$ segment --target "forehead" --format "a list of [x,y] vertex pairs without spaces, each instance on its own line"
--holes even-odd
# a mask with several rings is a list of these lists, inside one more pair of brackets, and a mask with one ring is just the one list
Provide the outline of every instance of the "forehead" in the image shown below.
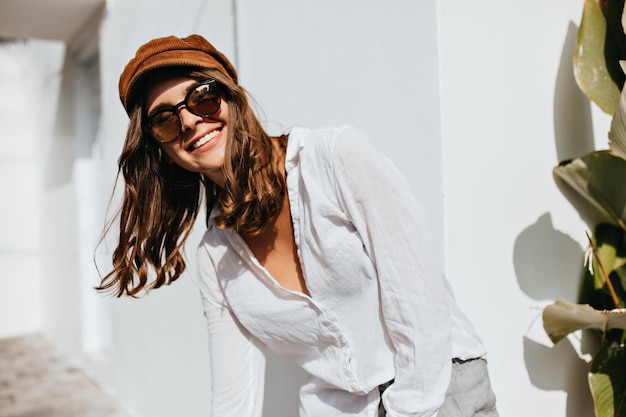
[[148,113],[157,106],[166,104],[170,105],[174,105],[183,100],[190,87],[194,85],[197,81],[196,79],[186,76],[179,77],[173,77],[165,79],[153,80],[146,84],[146,94],[145,107]]

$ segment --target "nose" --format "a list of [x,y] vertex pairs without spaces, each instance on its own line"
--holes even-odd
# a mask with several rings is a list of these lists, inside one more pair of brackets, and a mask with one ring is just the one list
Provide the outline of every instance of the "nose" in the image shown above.
[[181,131],[184,132],[194,127],[198,122],[202,120],[202,117],[194,114],[188,110],[185,106],[181,106],[178,110],[178,113],[181,125]]

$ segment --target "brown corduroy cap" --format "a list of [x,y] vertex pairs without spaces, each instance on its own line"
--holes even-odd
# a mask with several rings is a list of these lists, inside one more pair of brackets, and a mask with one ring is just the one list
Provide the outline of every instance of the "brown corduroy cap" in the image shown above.
[[192,67],[208,69],[216,69],[237,83],[237,72],[226,56],[219,51],[210,43],[200,35],[195,34],[184,38],[180,38],[173,36],[158,38],[152,40],[139,47],[134,58],[129,61],[121,74],[119,82],[119,96],[128,115],[136,93],[135,88],[142,77],[157,68],[174,67]]

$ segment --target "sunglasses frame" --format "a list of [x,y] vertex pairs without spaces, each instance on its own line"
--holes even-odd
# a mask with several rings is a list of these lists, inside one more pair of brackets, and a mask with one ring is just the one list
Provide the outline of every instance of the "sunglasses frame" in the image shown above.
[[[222,85],[216,80],[212,78],[208,78],[208,79],[194,83],[185,96],[184,100],[173,106],[168,108],[162,109],[153,114],[148,117],[146,114],[145,118],[146,122],[143,128],[144,132],[160,143],[169,143],[174,141],[179,137],[182,132],[182,121],[180,115],[180,107],[183,106],[191,113],[197,116],[205,118],[211,117],[219,111],[221,107],[221,101],[223,96]],[[217,107],[215,111],[209,114],[201,114],[197,113],[188,105],[188,101],[193,93],[197,92],[198,88],[205,85],[209,85],[213,88],[212,83],[218,94],[215,95],[218,101]],[[178,119],[179,133],[171,139],[167,140],[162,140],[156,137],[152,130],[153,125],[152,121],[154,117],[165,112],[172,112]]]

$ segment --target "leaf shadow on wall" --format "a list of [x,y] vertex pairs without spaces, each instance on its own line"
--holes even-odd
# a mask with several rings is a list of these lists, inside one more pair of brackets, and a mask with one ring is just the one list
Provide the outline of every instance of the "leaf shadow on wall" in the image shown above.
[[[571,237],[555,229],[550,214],[546,212],[533,224],[524,229],[516,239],[514,250],[514,268],[520,288],[531,298],[543,304],[561,298],[577,302],[580,283],[585,273],[583,265],[584,249]],[[555,85],[553,107],[554,135],[557,163],[588,154],[594,150],[593,128],[590,101],[580,90],[574,77],[573,60],[578,27],[571,21],[567,28]],[[531,383],[537,388],[548,391],[563,391],[567,393],[566,417],[586,417],[594,414],[593,403],[587,383],[588,363],[580,358],[570,339],[565,339],[552,346],[537,342],[528,335],[523,338],[525,364]],[[592,353],[598,348],[594,334],[583,332],[581,341],[576,341],[579,351],[584,354]],[[542,321],[538,312],[537,320]]]
[[573,66],[573,58],[575,51],[575,41],[578,29],[576,25],[570,22],[561,56],[554,92],[553,110],[555,145],[558,162],[567,160],[586,155],[594,150],[594,139],[590,100],[582,93],[575,80]]
[[[567,235],[555,229],[548,212],[519,234],[514,245],[514,267],[519,286],[532,299],[543,302],[560,298],[576,301],[583,269],[584,252],[578,243]],[[563,391],[567,393],[566,417],[587,417],[594,414],[592,401],[587,382],[588,363],[579,357],[569,339],[564,339],[552,347],[537,342],[528,336],[524,336],[523,341],[525,366],[531,383],[537,388],[547,391]],[[591,336],[584,333],[580,349],[582,353],[590,353],[594,348]],[[541,320],[539,312],[536,320]]]

